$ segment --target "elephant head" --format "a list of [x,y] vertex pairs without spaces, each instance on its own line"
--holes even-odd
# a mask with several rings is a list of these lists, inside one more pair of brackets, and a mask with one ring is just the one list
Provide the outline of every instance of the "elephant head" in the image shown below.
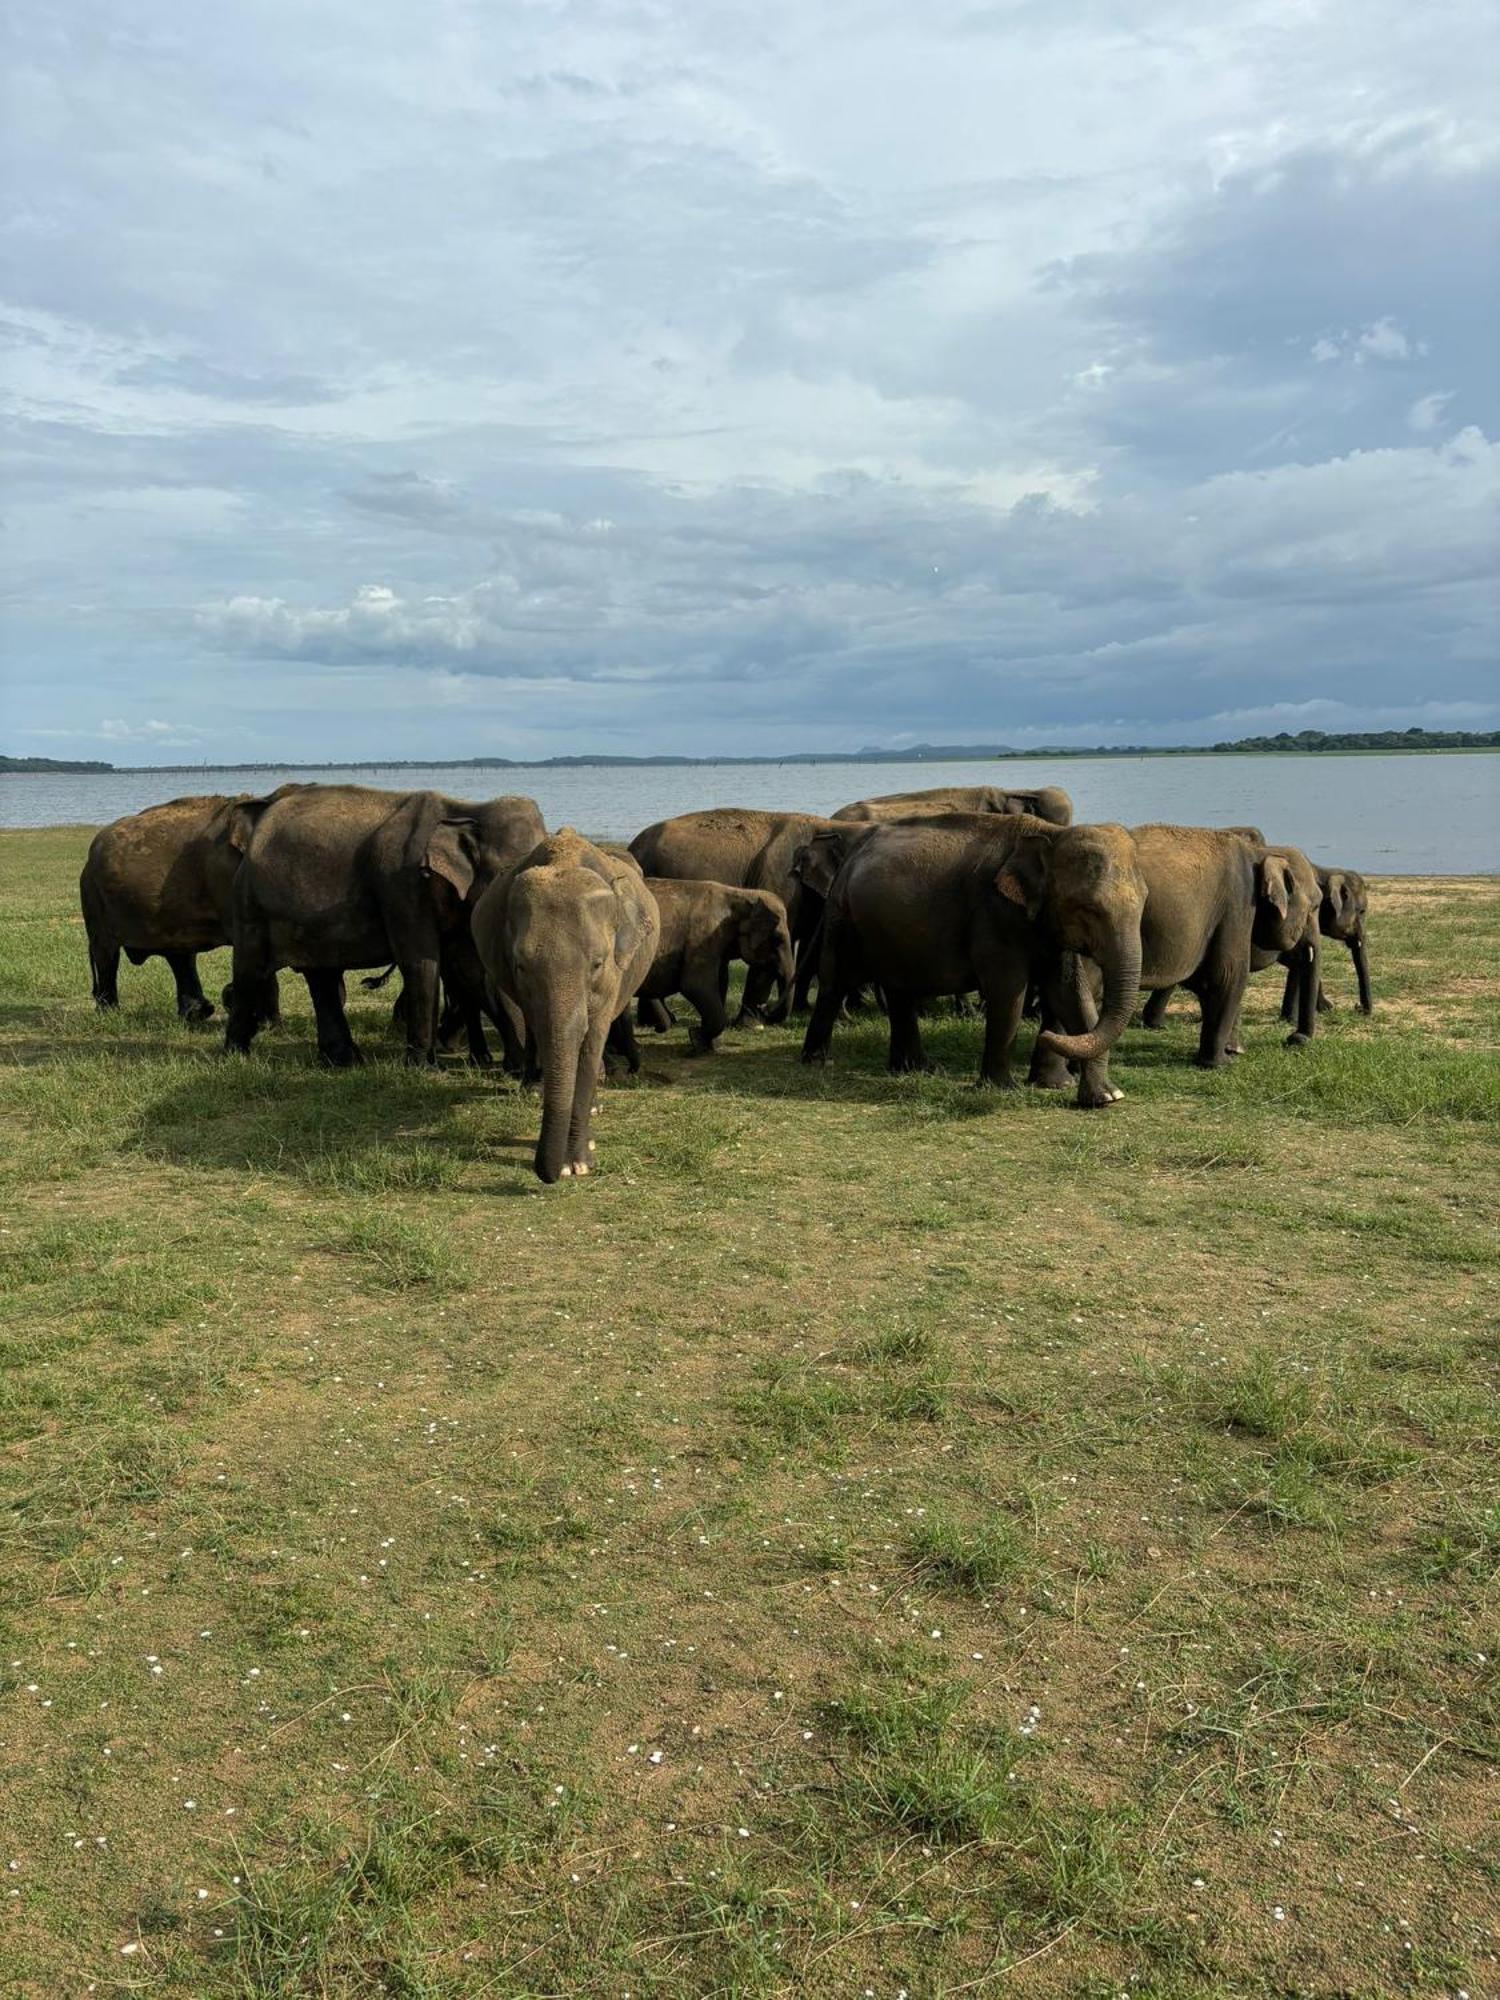
[[1321,934],[1347,944],[1358,980],[1360,1010],[1368,1015],[1373,1010],[1366,950],[1366,922],[1369,898],[1367,885],[1362,875],[1352,869],[1320,869],[1316,871],[1321,893],[1318,921]]
[[1252,936],[1256,947],[1278,953],[1294,950],[1316,932],[1321,891],[1315,871],[1299,849],[1278,846],[1265,849],[1256,859],[1256,900]]
[[1105,1056],[1123,1031],[1136,1004],[1141,968],[1141,920],[1147,889],[1136,861],[1134,842],[1125,828],[1110,824],[1055,829],[1032,820],[995,880],[1000,894],[1017,905],[1048,932],[1058,947],[1093,958],[1103,972],[1103,1001],[1096,1027],[1086,1034],[1043,1033],[1038,1046],[1071,1062],[1093,1062]]
[[792,875],[803,888],[824,901],[835,877],[850,853],[871,831],[876,821],[851,821],[835,824],[817,833],[797,850],[792,863]]

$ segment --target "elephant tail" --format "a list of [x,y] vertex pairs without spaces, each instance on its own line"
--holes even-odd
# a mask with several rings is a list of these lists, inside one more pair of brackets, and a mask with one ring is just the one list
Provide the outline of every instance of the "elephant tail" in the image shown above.
[[383,988],[397,971],[397,964],[393,962],[381,973],[364,977],[361,981],[361,986],[367,990],[374,991]]

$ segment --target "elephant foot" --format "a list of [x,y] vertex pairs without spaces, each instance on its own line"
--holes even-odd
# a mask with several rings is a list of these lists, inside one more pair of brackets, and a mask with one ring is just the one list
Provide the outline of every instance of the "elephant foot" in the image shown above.
[[893,1061],[888,1064],[888,1070],[891,1075],[934,1075],[938,1072],[936,1066],[932,1061],[925,1059],[906,1059]]
[[1308,1034],[1298,1030],[1289,1035],[1285,1039],[1285,1046],[1291,1048],[1299,1048],[1307,1045],[1311,1038]]
[[483,1070],[489,1070],[496,1067],[495,1058],[487,1049],[483,1054],[472,1051],[468,1052],[465,1059],[467,1067]]
[[1201,1069],[1212,1071],[1227,1067],[1233,1052],[1227,1051],[1218,1055],[1199,1055],[1194,1058],[1195,1066]]
[[828,1049],[803,1049],[800,1058],[801,1063],[805,1066],[827,1067],[830,1059]]
[[351,1044],[346,1047],[334,1048],[320,1048],[318,1052],[318,1062],[323,1067],[339,1070],[363,1066],[364,1059],[358,1048]]
[[978,1092],[999,1091],[1011,1092],[1020,1088],[1013,1074],[1007,1072],[1003,1074],[990,1075],[982,1073],[976,1078],[972,1087]]
[[1046,1059],[1032,1067],[1028,1077],[1029,1084],[1036,1088],[1054,1090],[1065,1090],[1071,1087],[1074,1080],[1073,1075],[1064,1059],[1059,1056]]
[[741,1012],[734,1020],[731,1025],[737,1029],[743,1029],[757,1031],[764,1031],[766,1024],[765,1018],[754,1012],[747,1013]]
[[213,1003],[205,998],[179,1003],[177,1011],[180,1019],[184,1024],[199,1024],[207,1021],[213,1017],[215,1010]]
[[1088,1082],[1080,1079],[1077,1097],[1078,1108],[1092,1109],[1105,1108],[1124,1099],[1125,1092],[1107,1081],[1102,1083]]

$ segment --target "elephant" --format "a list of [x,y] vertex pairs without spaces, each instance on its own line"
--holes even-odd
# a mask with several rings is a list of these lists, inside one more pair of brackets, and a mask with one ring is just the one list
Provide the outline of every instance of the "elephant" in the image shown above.
[[[1322,936],[1346,943],[1357,977],[1359,1010],[1368,1016],[1373,1010],[1366,947],[1366,922],[1369,898],[1366,880],[1356,870],[1315,868],[1320,888],[1319,929]],[[1296,1001],[1294,972],[1289,971],[1282,1004],[1282,1018],[1294,1019]],[[1320,983],[1317,998],[1317,1011],[1330,1011],[1332,1006]]]
[[[1301,850],[1283,845],[1267,845],[1256,829],[1229,829],[1263,851],[1251,937],[1250,973],[1263,971],[1275,963],[1289,968],[1282,1006],[1283,1017],[1297,1022],[1287,1044],[1300,1047],[1315,1033],[1317,997],[1321,994],[1318,907],[1323,893],[1316,872]],[[1172,987],[1156,987],[1143,1013],[1142,1026],[1153,1029],[1162,1025]],[[1230,1056],[1241,1053],[1237,1023],[1225,1050]],[[1305,913],[1301,933],[1289,944],[1288,937],[1295,924],[1294,910]]]
[[656,901],[638,869],[599,850],[570,827],[537,844],[520,862],[494,879],[479,898],[472,913],[472,938],[494,999],[517,1007],[536,1050],[541,1073],[542,1123],[534,1159],[535,1172],[546,1184],[591,1172],[590,1120],[607,1034],[648,975],[655,959],[661,926]]
[[[725,999],[731,963],[738,958],[751,968],[772,969],[783,986],[783,998],[767,1019],[780,1022],[788,1012],[794,965],[785,905],[768,891],[742,889],[714,882],[647,877],[646,882],[659,910],[660,932],[653,963],[637,992],[638,1015],[660,1030],[661,1018],[654,1010],[674,994],[682,994],[698,1011],[699,1023],[688,1030],[694,1055],[712,1054],[726,1023]],[[625,1057],[633,1074],[639,1069],[640,1059],[628,1015],[622,1015],[611,1032],[611,1047]]]
[[[101,1010],[118,1007],[118,965],[122,951],[136,965],[157,954],[165,959],[175,979],[177,1015],[185,1022],[206,1022],[216,1010],[201,988],[196,954],[230,944],[232,890],[257,801],[247,795],[211,795],[176,799],[118,819],[94,835],[78,884],[90,956],[93,1000]],[[263,997],[268,1019],[278,1018],[274,982]]]
[[947,815],[955,812],[1012,815],[1027,814],[1061,826],[1072,824],[1073,808],[1069,795],[1060,788],[1014,789],[982,786],[933,788],[865,798],[839,808],[831,817],[843,821],[877,821]]
[[[512,794],[472,805],[429,791],[402,793],[341,785],[312,787],[299,793],[235,808],[237,815],[258,807],[233,893],[233,991],[224,1043],[230,1052],[248,1052],[259,1022],[257,997],[279,966],[291,966],[306,978],[316,1014],[318,1057],[330,1067],[348,1067],[361,1061],[341,1002],[343,971],[396,962],[402,974],[406,1061],[414,1066],[435,1066],[440,979],[476,1015],[484,985],[467,917],[490,880],[531,850],[546,831],[534,800]],[[512,1025],[503,1014],[498,1017],[509,1067],[519,1067],[520,1047]]]
[[[1254,951],[1294,951],[1304,944],[1312,911],[1309,888],[1291,864],[1236,830],[1154,824],[1129,829],[1147,896],[1140,927],[1140,983],[1153,991],[1183,983],[1199,997],[1203,1013],[1196,1064],[1209,1069],[1222,1067],[1237,1050],[1235,1038]],[[1102,1033],[1062,1034],[1048,1027],[1038,1045],[1072,1063],[1107,1060],[1107,1040]],[[1105,966],[1106,1014],[1111,1014],[1109,968]]]
[[[791,865],[800,846],[834,822],[818,815],[739,808],[717,808],[683,814],[650,825],[628,844],[648,877],[717,881],[725,885],[768,890],[784,903],[798,967],[797,988],[804,987],[803,964],[811,965],[821,913],[821,899],[804,894]],[[738,1024],[763,1019],[766,999],[778,981],[769,968],[756,968],[746,983]]]
[[[817,1001],[802,1048],[803,1062],[825,1062],[844,995],[864,978],[878,982],[884,991],[890,1023],[889,1066],[894,1073],[925,1067],[918,1020],[919,1003],[930,995],[980,993],[986,1019],[979,1082],[1012,1088],[1011,1053],[1030,980],[1043,983],[1061,1020],[1086,1021],[1076,956],[1085,952],[1105,968],[1105,1001],[1079,1081],[1079,1103],[1088,1108],[1112,1102],[1121,1094],[1097,1076],[1095,1065],[1125,1026],[1139,982],[1141,917],[1147,896],[1129,833],[1113,824],[1061,828],[1029,815],[957,815],[875,826],[855,844],[828,889]],[[1046,1070],[1067,1069],[1043,1055],[1032,1080],[1052,1081]]]

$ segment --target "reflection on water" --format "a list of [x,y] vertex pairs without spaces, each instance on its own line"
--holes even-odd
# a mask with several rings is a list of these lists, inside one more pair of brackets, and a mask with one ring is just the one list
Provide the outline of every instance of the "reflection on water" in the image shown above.
[[1272,838],[1302,846],[1316,859],[1379,873],[1474,874],[1500,868],[1500,755],[1451,753],[1378,756],[1216,756],[990,761],[942,764],[783,765],[481,770],[389,769],[229,772],[211,768],[102,774],[10,774],[0,777],[0,825],[99,824],[152,803],[189,793],[264,791],[289,780],[360,783],[400,789],[431,788],[469,799],[515,790],[535,796],[550,827],[571,823],[602,838],[624,839],[666,814],[722,804],[828,812],[860,796],[949,784],[1061,785],[1072,795],[1079,819],[1261,825]]

